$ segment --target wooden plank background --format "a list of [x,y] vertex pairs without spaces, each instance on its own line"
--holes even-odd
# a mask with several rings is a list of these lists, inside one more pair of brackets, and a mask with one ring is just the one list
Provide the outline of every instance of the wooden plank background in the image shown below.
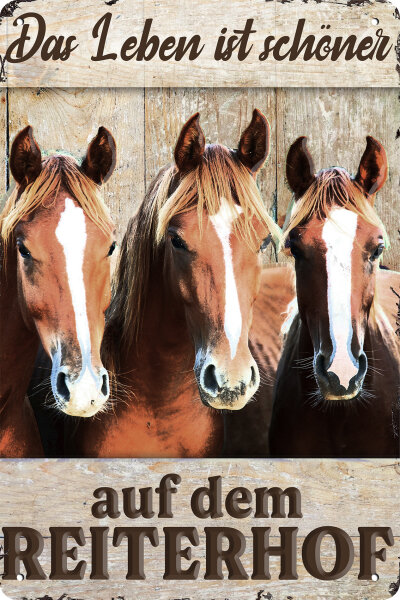
[[[197,111],[201,112],[201,121],[207,140],[235,147],[242,131],[250,120],[253,108],[258,107],[268,118],[271,125],[271,152],[268,162],[261,172],[258,179],[263,199],[274,217],[283,218],[292,195],[285,182],[285,162],[289,145],[300,135],[307,135],[317,169],[335,165],[342,166],[355,173],[365,145],[365,136],[371,134],[383,143],[387,151],[390,167],[389,179],[377,199],[376,207],[389,233],[391,248],[385,253],[384,265],[400,270],[399,210],[400,152],[400,104],[397,89],[267,89],[263,88],[143,89],[63,89],[29,88],[4,90],[0,96],[0,147],[6,150],[0,153],[0,194],[4,194],[10,177],[7,160],[8,150],[17,132],[29,123],[34,127],[34,133],[43,151],[66,150],[81,158],[85,152],[88,144],[100,125],[108,127],[116,138],[118,155],[116,171],[104,188],[104,194],[118,228],[118,239],[122,237],[129,219],[142,199],[146,187],[161,167],[172,160],[174,146],[181,127],[187,118]],[[281,252],[279,261],[288,260]]]
[[[79,558],[88,560],[89,566],[84,581],[61,582],[57,581],[3,581],[0,588],[11,598],[33,600],[37,598],[99,600],[124,599],[191,600],[256,600],[259,591],[264,589],[264,597],[276,600],[385,600],[391,597],[388,587],[397,580],[400,543],[400,506],[398,502],[399,490],[400,464],[389,460],[349,461],[241,460],[90,460],[0,461],[0,526],[25,525],[39,530],[46,539],[42,566],[49,574],[49,526],[82,526],[88,539],[90,526],[109,526],[109,582],[89,581],[90,567],[90,540],[79,552]],[[246,571],[251,574],[251,526],[271,526],[271,544],[279,544],[278,526],[298,526],[298,581],[278,581],[279,559],[271,559],[271,581],[204,581],[204,526],[229,526],[241,530],[246,538],[246,551],[243,560]],[[193,558],[201,561],[200,578],[194,582],[163,581],[164,557],[163,543],[156,549],[146,549],[145,560],[146,582],[126,581],[127,548],[125,543],[114,550],[111,539],[114,526],[157,526],[162,541],[162,526],[193,526],[199,529],[201,546],[193,549]],[[174,519],[129,519],[123,515],[117,519],[95,519],[91,514],[94,490],[101,486],[110,486],[117,490],[121,499],[121,489],[125,487],[157,487],[162,476],[168,473],[177,473],[183,478],[172,501]],[[356,554],[353,569],[343,578],[333,582],[322,582],[310,577],[301,562],[301,546],[306,535],[321,525],[332,525],[344,529],[352,538]],[[251,516],[242,520],[230,518],[225,511],[224,499],[228,491],[238,485],[247,487],[252,493],[257,487],[298,486],[302,495],[302,519],[255,519]],[[358,581],[359,559],[358,530],[360,526],[391,526],[396,544],[387,550],[387,562],[377,561],[378,582]],[[190,509],[190,496],[196,488],[207,484],[207,477],[218,474],[223,477],[223,517],[212,522],[195,518]],[[326,569],[333,567],[333,546],[327,540],[323,547],[323,563]],[[158,502],[155,494],[154,511],[158,511]],[[70,569],[75,562],[69,561]]]
[[[13,16],[3,19],[0,25],[0,55],[4,55],[6,48],[20,35],[21,26],[13,26],[15,18],[33,11],[45,16],[48,34],[76,35],[79,46],[65,62],[43,61],[39,54],[24,63],[7,63],[6,68],[9,86],[81,86],[84,81],[86,86],[97,87],[107,80],[107,85],[115,87],[145,86],[150,87],[215,87],[220,86],[261,87],[312,87],[316,85],[334,87],[393,87],[399,84],[395,48],[399,29],[393,4],[385,0],[371,0],[367,2],[333,0],[304,2],[300,0],[253,0],[249,3],[242,0],[204,0],[200,3],[189,0],[138,0],[134,1],[118,0],[109,1],[89,0],[80,3],[75,0],[34,0],[33,4],[15,2]],[[355,34],[359,40],[370,34],[376,41],[375,32],[379,27],[390,37],[392,49],[385,60],[346,61],[343,56],[336,61],[301,60],[277,62],[270,57],[262,63],[258,58],[264,47],[264,39],[270,35],[277,37],[289,35],[292,40],[298,20],[302,18],[306,19],[305,34],[315,34],[318,40],[326,31],[321,31],[321,25],[329,24],[331,28],[328,32],[334,37]],[[107,11],[113,15],[105,51],[120,53],[122,43],[133,34],[140,38],[145,18],[153,18],[152,32],[164,39],[169,35],[177,36],[200,34],[206,48],[197,60],[191,61],[184,57],[180,62],[172,61],[162,62],[157,56],[148,62],[122,61],[120,57],[116,61],[93,62],[89,58],[96,53],[98,41],[92,38],[91,32],[95,24]],[[214,60],[214,49],[222,27],[227,27],[229,35],[243,28],[247,19],[254,19],[253,49],[243,63],[236,58],[222,63]]]

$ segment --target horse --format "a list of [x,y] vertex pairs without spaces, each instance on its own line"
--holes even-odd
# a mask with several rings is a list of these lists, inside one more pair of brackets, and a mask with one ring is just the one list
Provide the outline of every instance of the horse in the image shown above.
[[220,456],[223,444],[223,411],[238,411],[254,396],[259,384],[259,369],[249,349],[248,336],[252,318],[252,309],[260,283],[262,255],[272,236],[279,238],[280,230],[266,211],[256,184],[256,176],[269,154],[269,127],[267,119],[256,108],[249,125],[242,135],[236,151],[217,144],[206,145],[197,112],[183,126],[175,147],[174,163],[163,168],[152,183],[136,215],[130,222],[122,243],[103,343],[103,360],[116,383],[114,413],[79,423],[72,449],[80,456],[109,457],[193,457]]
[[287,457],[394,457],[399,455],[399,405],[400,371],[399,340],[395,333],[396,297],[392,290],[399,289],[400,274],[378,268],[388,240],[384,227],[374,208],[375,195],[385,183],[388,168],[385,150],[377,140],[368,135],[365,150],[361,158],[357,173],[354,178],[343,168],[335,167],[322,170],[316,174],[305,136],[296,140],[288,151],[286,170],[287,180],[294,195],[293,208],[285,230],[287,243],[295,260],[297,307],[292,304],[285,327],[286,337],[277,373],[270,431],[270,448],[272,456]]
[[116,160],[115,143],[109,131],[102,127],[89,145],[81,167],[71,156],[55,155],[43,158],[30,125],[17,134],[12,145],[9,164],[16,185],[9,197],[0,218],[1,235],[0,358],[1,371],[0,386],[0,455],[4,457],[41,456],[43,451],[34,417],[25,397],[40,342],[52,360],[51,386],[57,410],[69,415],[90,416],[105,408],[109,395],[109,380],[100,358],[100,345],[104,328],[104,313],[110,301],[110,256],[115,248],[114,229],[107,209],[99,194],[99,185],[111,176]]

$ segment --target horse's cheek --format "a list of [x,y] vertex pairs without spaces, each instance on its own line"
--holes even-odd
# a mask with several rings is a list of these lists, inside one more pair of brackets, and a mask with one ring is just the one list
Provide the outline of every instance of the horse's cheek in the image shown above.
[[189,305],[193,304],[194,297],[193,290],[194,284],[193,280],[195,276],[191,269],[190,271],[181,269],[176,271],[176,286],[178,293],[178,295],[183,303]]
[[19,301],[22,311],[32,318],[40,311],[40,297],[39,288],[37,284],[37,278],[31,269],[28,269],[21,265],[19,269],[18,278],[18,283]]
[[110,276],[108,270],[103,270],[96,274],[88,280],[86,287],[87,293],[87,303],[89,307],[94,307],[102,313],[104,313],[110,304],[111,298],[111,293]]

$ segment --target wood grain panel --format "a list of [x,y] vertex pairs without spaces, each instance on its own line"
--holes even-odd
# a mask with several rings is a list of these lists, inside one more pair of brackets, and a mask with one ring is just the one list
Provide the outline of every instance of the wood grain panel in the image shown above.
[[[1,588],[12,598],[41,598],[46,594],[59,599],[64,592],[70,598],[105,600],[116,598],[204,599],[255,600],[259,591],[264,589],[267,598],[303,600],[342,598],[346,600],[361,598],[384,600],[389,597],[389,585],[397,579],[400,542],[400,510],[398,504],[400,465],[389,460],[351,461],[291,461],[251,460],[247,461],[201,460],[124,460],[26,461],[1,461],[0,466],[0,521],[2,526],[22,525],[34,527],[46,537],[43,564],[45,572],[49,574],[49,526],[82,526],[88,539],[90,526],[109,526],[109,581],[89,581],[90,565],[90,540],[79,552],[79,558],[88,560],[89,566],[84,581],[3,582]],[[242,561],[249,576],[252,571],[252,551],[251,526],[270,526],[272,530],[271,544],[279,544],[278,526],[298,526],[298,581],[278,581],[279,559],[271,560],[271,581],[204,581],[205,543],[204,526],[231,526],[243,532],[246,539],[246,550]],[[205,485],[209,476],[218,474],[223,477],[223,500],[229,490],[237,486],[245,486],[250,490],[263,486],[297,486],[302,492],[302,519],[233,519],[224,512],[224,517],[214,520],[202,520],[193,516],[190,509],[190,496],[197,487]],[[124,515],[116,519],[96,519],[91,516],[92,491],[99,486],[112,486],[119,492],[124,487],[156,487],[165,473],[178,473],[183,478],[173,499],[174,519],[127,519]],[[342,528],[351,536],[355,549],[355,563],[349,574],[336,582],[322,582],[310,577],[302,564],[300,551],[305,535],[320,525],[332,525]],[[187,525],[199,528],[200,546],[193,549],[192,560],[200,559],[201,566],[199,579],[191,582],[163,581],[164,563],[163,527]],[[125,543],[115,550],[112,546],[113,527],[124,526],[154,526],[158,528],[161,543],[157,549],[146,547],[145,556],[146,582],[126,581],[127,549]],[[359,557],[358,526],[391,526],[395,537],[395,546],[388,548],[386,563],[377,562],[378,582],[358,581]],[[327,570],[333,563],[333,545],[326,540],[323,547],[323,564]],[[153,509],[158,510],[157,498]]]
[[[0,507],[0,526],[25,523],[42,530],[51,525],[81,524],[83,518],[85,527],[98,525],[100,521],[91,515],[92,493],[97,487],[107,486],[114,487],[119,493],[123,487],[157,487],[164,474],[177,473],[183,479],[173,500],[173,514],[180,526],[205,523],[193,517],[190,508],[190,496],[196,487],[206,485],[208,476],[221,475],[223,479],[222,491],[223,499],[231,487],[244,486],[253,492],[258,487],[280,487],[297,486],[302,494],[302,519],[276,520],[279,525],[290,523],[296,527],[305,523],[308,530],[327,524],[340,526],[352,536],[358,536],[358,527],[377,523],[393,527],[394,536],[400,537],[400,505],[392,501],[398,493],[400,482],[400,463],[390,459],[350,460],[310,459],[306,460],[240,459],[96,459],[81,459],[11,460],[0,461],[0,489],[2,500]],[[262,520],[249,517],[240,521],[230,518],[223,505],[224,518],[214,520],[216,524],[236,521],[238,528],[254,523],[261,525]],[[101,520],[103,526],[128,525],[134,522],[123,515],[118,520],[106,518]],[[154,518],[150,521],[156,526],[167,526],[170,520]],[[158,512],[158,496],[154,493],[154,511]],[[51,524],[45,507],[51,505]],[[30,497],[27,503],[26,490],[28,480]],[[144,524],[146,519],[134,519],[135,523]],[[58,490],[62,490],[62,497],[58,497]]]
[[[43,0],[36,0],[29,8],[23,3],[17,3],[12,17],[3,18],[0,28],[0,55],[20,34],[21,26],[13,26],[15,18],[33,10],[45,17],[48,34],[76,35],[78,47],[66,61],[41,60],[40,52],[24,63],[7,63],[8,86],[74,87],[81,86],[102,87],[106,84],[115,87],[260,87],[312,87],[316,86],[345,87],[365,86],[378,87],[397,87],[399,82],[394,48],[397,42],[398,23],[394,15],[394,6],[389,2],[342,2],[338,0],[304,2],[297,0],[287,2],[254,0],[250,4],[241,0],[204,1],[196,4],[189,0],[143,0],[136,2],[132,11],[131,3],[115,0],[111,2],[64,0],[53,0],[51,4]],[[380,27],[390,38],[391,50],[385,60],[347,60],[342,56],[334,63],[330,60],[319,61],[314,58],[306,62],[302,59],[277,61],[270,56],[264,61],[259,60],[267,36],[278,38],[285,35],[293,39],[299,19],[306,19],[303,39],[311,33],[319,39],[328,31],[321,31],[321,26],[329,24],[332,37],[355,34],[359,40],[370,34],[376,42],[376,32]],[[197,59],[191,61],[186,55],[180,60],[162,61],[158,55],[147,61],[132,60],[125,62],[120,58],[121,46],[126,39],[133,35],[140,39],[146,18],[153,18],[151,33],[158,35],[162,41],[168,36],[192,36],[199,33],[205,49]],[[250,39],[248,56],[242,61],[235,55],[231,60],[222,62],[214,59],[216,43],[222,28],[226,27],[229,35],[245,26],[247,19],[253,19],[254,32]],[[91,37],[94,24],[107,12],[111,13],[112,20],[105,48],[105,54],[112,52],[117,54],[116,60],[90,61],[97,52],[98,40]],[[284,45],[281,52],[286,52],[289,47]],[[373,19],[379,19],[379,24],[374,24]],[[29,32],[34,37],[35,31]]]
[[5,194],[9,184],[8,161],[8,146],[7,123],[8,95],[8,90],[3,89],[0,93],[0,167],[0,211],[2,210],[5,200]]

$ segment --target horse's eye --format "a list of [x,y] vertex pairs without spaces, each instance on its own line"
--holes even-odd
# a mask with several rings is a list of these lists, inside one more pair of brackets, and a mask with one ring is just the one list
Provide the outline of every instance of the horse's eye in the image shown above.
[[116,241],[114,241],[111,245],[108,252],[107,256],[111,256],[113,253],[116,247]]
[[21,256],[25,259],[31,258],[31,254],[24,244],[20,241],[17,241],[17,247],[19,252]]
[[171,234],[171,242],[174,248],[178,249],[185,250],[187,251],[188,249],[184,241],[179,235],[175,233],[176,234]]
[[374,252],[371,256],[371,260],[373,261],[379,258],[385,248],[385,245],[382,243],[378,245],[378,246]]
[[259,252],[264,252],[267,248],[272,239],[272,237],[270,233],[262,242],[262,243],[259,250],[261,251]]
[[291,242],[290,241],[289,245],[292,256],[296,259],[299,259],[301,256],[301,252],[300,248]]

